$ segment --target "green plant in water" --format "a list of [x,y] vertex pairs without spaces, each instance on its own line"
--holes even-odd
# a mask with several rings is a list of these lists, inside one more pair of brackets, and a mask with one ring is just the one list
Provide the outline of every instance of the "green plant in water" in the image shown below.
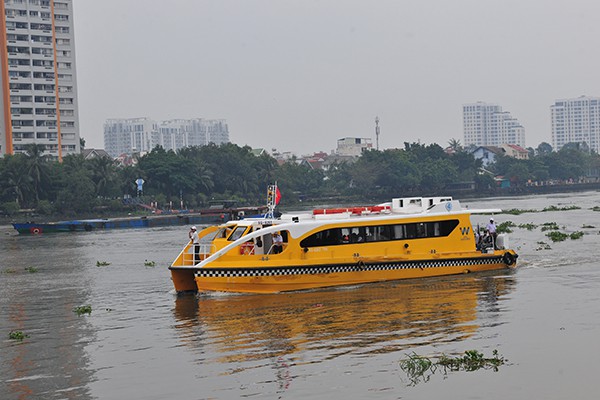
[[34,273],[38,272],[38,268],[31,266],[27,267],[26,266],[25,270],[30,273]]
[[551,231],[547,233],[546,232],[546,236],[550,238],[553,242],[558,242],[566,240],[569,236],[570,235],[557,231]]
[[111,264],[110,263],[105,261],[97,261],[96,264],[97,267],[103,266],[107,266]]
[[518,227],[522,229],[526,229],[530,231],[537,228],[537,225],[536,225],[532,223],[529,223],[525,224],[519,224]]
[[574,232],[569,235],[572,240],[580,239],[584,234],[585,233],[581,231],[578,231]]
[[500,223],[497,228],[497,232],[498,234],[503,233],[509,233],[514,232],[509,228],[517,226],[511,221],[506,221],[501,223]]
[[74,308],[74,312],[79,316],[86,314],[91,315],[92,309],[91,305],[82,305],[84,306],[79,306]]
[[504,214],[519,215],[525,213],[534,213],[539,212],[538,210],[530,209],[531,210],[525,209],[518,209],[512,208],[514,209],[504,210],[501,212]]
[[427,382],[435,371],[436,367],[432,360],[426,357],[417,355],[415,352],[407,356],[407,358],[400,361],[400,367],[406,374],[410,380],[412,385],[415,385],[421,381]]
[[21,341],[30,336],[21,331],[11,331],[9,334],[9,339]]
[[441,356],[437,364],[451,371],[458,371],[462,370],[470,372],[482,369],[492,369],[497,372],[499,366],[504,364],[506,360],[501,356],[499,356],[497,350],[494,350],[491,358],[484,357],[483,353],[479,352],[476,350],[469,350],[461,357],[448,357],[444,355]]
[[560,229],[559,228],[558,224],[555,222],[547,222],[543,224],[542,223],[541,231],[556,230]]
[[147,267],[154,267],[156,265],[155,261],[151,261],[145,260],[144,265]]
[[427,382],[433,374],[437,371],[438,367],[443,369],[444,374],[455,371],[465,371],[469,372],[484,369],[490,369],[497,371],[499,366],[505,364],[507,360],[503,356],[499,355],[497,350],[492,351],[492,357],[486,358],[484,354],[476,350],[467,350],[463,356],[450,357],[443,354],[436,359],[420,356],[414,352],[406,358],[400,361],[400,367],[407,375],[413,386],[421,382]]
[[593,211],[599,212],[600,210],[600,206],[595,206],[590,209]]
[[16,273],[16,270],[11,268],[9,268],[3,271],[5,272],[3,273],[10,274]]
[[562,211],[577,210],[582,208],[574,205],[569,206],[559,207],[552,205],[548,207],[545,207],[542,211],[546,212],[547,211]]
[[584,229],[592,229],[596,227],[594,226],[585,224],[581,227]]

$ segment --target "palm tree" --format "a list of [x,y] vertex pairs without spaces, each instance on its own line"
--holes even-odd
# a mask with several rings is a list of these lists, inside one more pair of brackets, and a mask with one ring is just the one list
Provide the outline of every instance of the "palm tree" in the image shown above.
[[45,146],[33,143],[25,145],[24,147],[26,151],[27,159],[27,173],[31,179],[32,188],[35,196],[36,204],[39,200],[44,187],[49,181],[47,157],[43,154]]
[[450,148],[455,152],[460,152],[458,151],[462,150],[462,146],[459,140],[452,138],[448,143]]
[[31,177],[23,172],[16,163],[12,163],[6,166],[8,167],[3,172],[0,181],[0,186],[2,189],[2,195],[14,196],[16,202],[20,209],[25,205],[27,195],[31,190]]
[[115,170],[114,161],[107,157],[100,157],[94,158],[89,162],[92,171],[92,179],[95,185],[96,192],[98,196],[108,196],[114,178],[116,173]]

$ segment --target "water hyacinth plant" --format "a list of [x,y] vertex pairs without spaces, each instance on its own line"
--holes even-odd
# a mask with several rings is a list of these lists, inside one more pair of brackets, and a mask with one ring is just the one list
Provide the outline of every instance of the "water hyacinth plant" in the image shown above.
[[499,355],[498,351],[494,350],[491,357],[485,357],[484,354],[476,350],[468,350],[461,356],[450,357],[444,354],[438,357],[429,357],[421,356],[413,352],[404,359],[400,360],[400,367],[406,374],[410,381],[410,385],[415,385],[421,382],[427,382],[433,374],[440,370],[445,376],[450,372],[463,371],[470,372],[482,369],[490,369],[497,372],[499,366],[504,365],[507,361],[503,356]]
[[9,334],[9,339],[13,340],[22,341],[26,338],[27,338],[30,336],[21,331],[11,331]]
[[74,312],[79,316],[86,314],[91,315],[92,309],[91,305],[83,305],[74,308]]

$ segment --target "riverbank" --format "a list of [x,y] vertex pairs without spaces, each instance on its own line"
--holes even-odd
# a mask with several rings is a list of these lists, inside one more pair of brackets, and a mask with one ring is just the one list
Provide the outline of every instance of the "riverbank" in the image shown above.
[[[521,196],[594,191],[600,191],[600,182],[592,182],[588,183],[578,183],[522,186],[483,191],[469,190],[451,190],[443,191],[443,195],[451,196],[456,199],[479,199],[497,197]],[[97,219],[140,218],[156,217],[154,213],[140,210],[130,211],[125,210],[121,212],[111,212],[109,216],[104,212],[93,214],[87,213],[81,214],[71,213],[67,216],[62,214],[48,215],[40,215],[30,211],[21,213],[17,216],[0,216],[0,225],[11,225],[15,223],[22,223],[28,221],[34,221],[40,223],[49,223],[61,221],[67,219]],[[389,199],[362,197],[357,196],[352,198],[337,196],[309,199],[287,206],[283,204],[278,208],[282,211],[289,211],[308,210],[318,206],[335,204],[340,205],[372,204],[390,201]],[[403,196],[437,196],[441,193],[404,193]]]

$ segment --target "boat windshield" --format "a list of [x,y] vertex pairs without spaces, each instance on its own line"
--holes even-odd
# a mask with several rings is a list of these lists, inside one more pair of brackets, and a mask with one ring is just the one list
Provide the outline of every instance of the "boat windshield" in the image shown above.
[[237,226],[228,238],[228,241],[235,241],[241,237],[243,235],[247,228],[246,226]]

